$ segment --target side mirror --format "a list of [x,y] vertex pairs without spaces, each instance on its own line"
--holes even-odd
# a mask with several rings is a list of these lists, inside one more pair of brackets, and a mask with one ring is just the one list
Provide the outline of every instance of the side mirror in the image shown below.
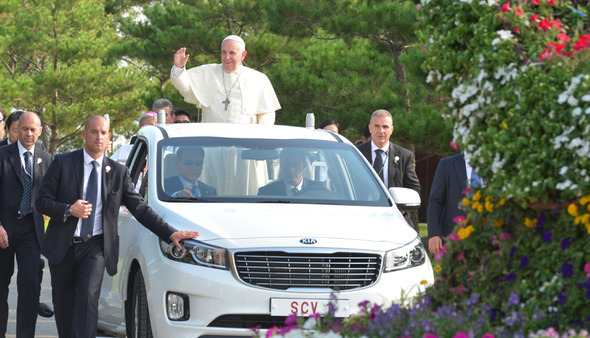
[[419,194],[414,190],[406,188],[397,187],[393,187],[388,189],[391,196],[398,208],[403,211],[412,210],[418,210],[421,205],[421,199]]

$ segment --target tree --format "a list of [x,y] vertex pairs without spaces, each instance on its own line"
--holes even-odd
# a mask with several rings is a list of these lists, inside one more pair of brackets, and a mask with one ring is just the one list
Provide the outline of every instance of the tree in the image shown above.
[[87,118],[93,115],[109,114],[113,131],[129,130],[128,126],[137,116],[131,112],[141,111],[141,95],[145,76],[135,68],[122,66],[110,51],[120,40],[115,33],[113,16],[104,13],[104,4],[100,1],[58,1],[42,0],[33,2],[22,2],[20,6],[0,18],[2,28],[1,35],[2,47],[0,77],[0,102],[5,105],[36,112],[41,116],[43,127],[42,141],[51,153],[80,146],[81,139],[77,138]]

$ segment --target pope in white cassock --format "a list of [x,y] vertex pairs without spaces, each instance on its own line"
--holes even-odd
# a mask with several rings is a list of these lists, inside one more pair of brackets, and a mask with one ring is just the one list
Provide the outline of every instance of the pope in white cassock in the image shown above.
[[[191,103],[202,109],[202,122],[212,122],[254,124],[275,124],[275,111],[281,108],[277,97],[267,76],[259,71],[246,67],[242,63],[247,54],[244,41],[239,36],[231,35],[223,40],[221,46],[221,64],[207,64],[186,70],[185,65],[190,55],[186,53],[186,48],[180,48],[174,55],[174,64],[171,71],[171,82],[184,98],[186,102]],[[203,180],[209,184],[215,186],[219,194],[249,194],[256,195],[259,186],[266,184],[268,178],[265,161],[250,161],[250,163],[236,162],[236,157],[240,160],[239,154],[226,152],[222,153],[210,151],[206,155],[207,168],[203,170]]]

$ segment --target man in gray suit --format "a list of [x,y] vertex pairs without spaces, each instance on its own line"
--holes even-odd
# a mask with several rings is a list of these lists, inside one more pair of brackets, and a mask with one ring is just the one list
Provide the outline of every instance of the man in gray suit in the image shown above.
[[[415,163],[414,154],[409,150],[393,143],[389,141],[394,129],[391,115],[388,111],[380,109],[376,111],[372,114],[369,126],[371,137],[371,141],[359,145],[358,148],[375,170],[387,188],[394,187],[405,187],[416,191],[420,193],[421,187],[415,171]],[[418,231],[418,226],[413,224],[409,213],[404,213],[407,222]]]
[[44,150],[36,142],[41,132],[41,121],[35,113],[27,112],[22,114],[18,122],[18,140],[12,144],[0,148],[0,197],[2,201],[0,207],[0,336],[4,336],[7,328],[8,308],[7,300],[10,280],[14,272],[14,261],[16,256],[18,267],[17,288],[18,294],[17,317],[17,337],[34,337],[39,302],[40,288],[40,276],[39,271],[41,259],[41,252],[44,236],[44,222],[43,215],[33,207],[32,203],[38,194],[42,179],[52,160],[52,156]]

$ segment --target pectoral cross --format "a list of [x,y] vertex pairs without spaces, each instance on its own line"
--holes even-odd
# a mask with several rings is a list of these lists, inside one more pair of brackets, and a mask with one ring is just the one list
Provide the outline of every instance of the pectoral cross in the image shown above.
[[230,102],[228,97],[225,97],[227,98],[223,101],[222,102],[224,105],[225,103],[225,110],[227,111],[228,106]]

